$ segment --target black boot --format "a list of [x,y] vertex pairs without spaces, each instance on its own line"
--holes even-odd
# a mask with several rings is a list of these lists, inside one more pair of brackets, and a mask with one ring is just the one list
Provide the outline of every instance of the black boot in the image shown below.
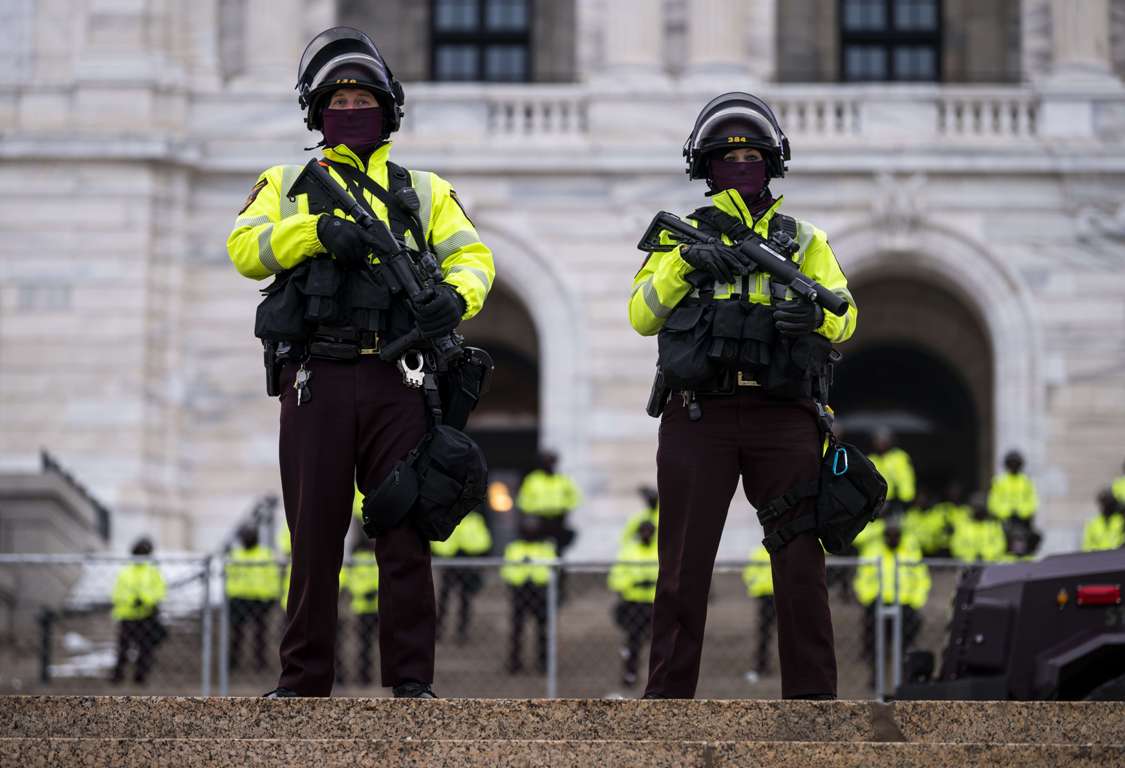
[[261,696],[264,698],[294,698],[300,696],[296,692],[284,687],[279,687]]
[[410,680],[393,687],[393,694],[395,698],[410,698],[433,699],[437,698],[433,692],[430,684]]

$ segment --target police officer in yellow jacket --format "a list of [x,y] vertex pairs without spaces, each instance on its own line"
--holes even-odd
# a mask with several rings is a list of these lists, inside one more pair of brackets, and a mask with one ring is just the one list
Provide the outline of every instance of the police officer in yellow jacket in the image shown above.
[[570,477],[557,471],[559,457],[554,451],[544,450],[538,456],[538,467],[525,477],[518,492],[516,502],[523,513],[541,518],[543,533],[553,540],[560,557],[574,541],[574,532],[567,524],[568,515],[581,504],[582,498],[578,487]]
[[977,493],[969,500],[970,515],[961,516],[956,520],[951,538],[951,553],[954,558],[967,562],[1000,562],[1006,558],[1007,544],[1005,533],[1001,523],[990,514],[982,493]]
[[372,540],[362,539],[354,546],[351,553],[351,561],[342,569],[340,579],[341,589],[351,594],[350,607],[356,623],[357,659],[356,676],[361,685],[369,685],[372,681],[372,653],[379,622],[379,569]]
[[773,580],[769,554],[764,546],[759,546],[751,553],[750,562],[744,569],[742,576],[749,597],[757,603],[758,612],[756,645],[753,669],[747,676],[748,682],[754,682],[771,671],[769,648],[776,619]]
[[123,680],[130,648],[134,647],[138,650],[133,678],[136,683],[143,684],[152,668],[154,648],[164,638],[165,630],[158,617],[158,609],[166,594],[166,583],[158,567],[153,563],[142,559],[151,557],[153,550],[152,540],[144,536],[133,545],[131,555],[139,560],[123,567],[116,579],[112,593],[112,616],[118,623],[117,654],[111,681],[117,684]]
[[501,569],[501,578],[508,585],[511,608],[511,635],[506,669],[511,675],[523,671],[522,652],[523,625],[529,616],[536,621],[536,669],[541,674],[547,671],[547,614],[548,586],[550,579],[550,567],[533,561],[551,561],[556,559],[557,553],[553,540],[547,536],[541,519],[526,514],[521,516],[519,527],[519,538],[509,543],[504,552],[505,565]]
[[[688,698],[695,696],[712,570],[729,504],[741,476],[747,498],[758,509],[819,474],[823,437],[814,398],[825,401],[831,345],[849,339],[856,327],[856,310],[846,279],[822,229],[779,213],[783,201],[771,192],[768,179],[784,176],[789,144],[769,105],[746,93],[728,93],[713,100],[701,111],[685,146],[689,178],[707,181],[709,202],[686,220],[726,244],[756,236],[778,242],[802,272],[847,303],[844,316],[828,313],[740,259],[737,251],[712,243],[681,245],[664,230],[634,279],[628,317],[640,335],[659,335],[660,370],[648,413],[661,416],[657,462],[661,520],[658,533],[660,562],[646,698]],[[824,551],[811,531],[790,541],[772,557],[784,697],[833,697],[836,692],[836,664],[824,569]],[[690,385],[670,379],[668,362],[673,359],[699,361]],[[799,503],[765,527],[768,536],[810,509],[812,498]]]
[[[372,237],[319,193],[289,194],[301,166],[276,165],[261,174],[236,220],[227,245],[232,260],[240,273],[255,280],[277,275],[257,313],[256,334],[267,343],[268,372],[279,370],[275,391],[281,393],[280,458],[285,509],[292,536],[292,568],[287,627],[281,646],[282,673],[274,696],[328,696],[332,689],[338,582],[355,483],[369,492],[418,444],[429,424],[423,395],[406,369],[380,359],[382,346],[418,329],[425,339],[444,339],[460,322],[478,313],[494,280],[493,260],[448,182],[431,172],[404,169],[390,162],[390,137],[402,119],[403,90],[369,37],[356,29],[337,27],[319,34],[307,47],[299,67],[298,96],[309,128],[324,133],[322,164],[333,179],[408,248],[432,250],[444,279],[428,297],[410,306],[375,265],[381,261]],[[432,697],[435,613],[429,546],[411,526],[400,526],[379,537],[375,545],[382,574],[380,640],[382,681],[399,696]]]
[[[441,578],[437,601],[437,619],[436,624],[437,638],[441,639],[450,596],[455,591],[459,596],[459,613],[456,632],[456,640],[459,645],[467,642],[472,610],[472,601],[483,585],[483,577],[479,568],[448,565],[441,568]],[[479,510],[472,511],[461,521],[447,540],[431,542],[431,549],[434,556],[441,558],[487,557],[492,547],[492,538],[487,522]]]
[[902,614],[903,648],[911,648],[922,628],[922,619],[919,613],[927,601],[931,585],[931,579],[927,566],[921,563],[922,553],[916,542],[903,534],[900,521],[895,517],[887,521],[882,539],[868,545],[860,554],[861,558],[876,560],[877,564],[865,564],[858,567],[853,587],[858,601],[865,609],[863,635],[863,658],[874,660],[876,621],[876,604],[880,599],[884,605],[899,604]]
[[619,595],[619,600],[614,610],[615,623],[626,633],[623,658],[622,682],[625,687],[636,685],[641,645],[648,636],[651,626],[652,605],[655,595],[658,572],[658,556],[656,538],[656,526],[650,521],[644,521],[638,526],[634,535],[620,547],[615,564],[611,568],[608,580],[608,587]]
[[[1012,450],[1004,456],[1004,470],[993,478],[988,495],[987,503],[990,514],[1002,523],[1009,543],[1009,550],[1021,555],[1035,553],[1041,537],[1033,523],[1039,504],[1038,494],[1031,478],[1023,470],[1025,462],[1022,453]],[[1013,551],[1018,542],[1020,552]]]
[[1110,488],[1106,488],[1099,492],[1097,499],[1100,513],[1088,522],[1084,529],[1082,551],[1094,551],[1116,549],[1125,546],[1125,509],[1119,504]]
[[910,456],[904,449],[895,445],[894,435],[888,428],[882,428],[876,432],[874,440],[874,449],[869,458],[887,482],[888,489],[886,497],[887,515],[901,515],[915,498],[915,472]]
[[244,630],[250,624],[252,633],[252,652],[256,670],[263,671],[266,667],[265,651],[267,633],[273,608],[280,596],[281,576],[274,554],[268,547],[259,544],[259,534],[256,526],[248,524],[241,527],[238,532],[239,546],[229,552],[225,570],[225,587],[228,604],[230,633],[229,642],[229,668],[233,670],[239,668]]
[[655,488],[646,485],[638,488],[638,493],[642,498],[643,507],[629,517],[621,535],[621,546],[635,538],[641,525],[646,522],[652,523],[655,529],[659,529],[659,505],[658,494]]

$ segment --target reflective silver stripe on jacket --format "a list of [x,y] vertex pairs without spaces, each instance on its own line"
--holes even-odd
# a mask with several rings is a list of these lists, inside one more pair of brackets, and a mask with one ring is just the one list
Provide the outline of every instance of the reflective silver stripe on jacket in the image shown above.
[[259,259],[263,265],[271,272],[276,273],[283,271],[283,268],[277,260],[272,250],[271,239],[273,231],[273,223],[264,228],[259,234],[258,239],[258,251]]
[[432,176],[429,171],[410,171],[412,185],[419,199],[420,206],[418,215],[423,228],[424,235],[428,240],[430,235],[430,224],[432,205]]
[[649,276],[646,280],[639,285],[633,292],[641,291],[646,305],[655,317],[663,319],[669,316],[675,307],[668,307],[661,302],[653,283],[653,276]]
[[290,201],[288,195],[291,187],[302,170],[302,166],[292,165],[285,165],[283,169],[281,183],[280,203],[279,208],[280,217],[283,219],[296,214],[298,211],[298,206],[296,200]]
[[490,290],[491,284],[487,273],[479,269],[473,267],[460,265],[455,265],[449,270],[449,274],[461,272],[468,272],[477,278],[482,284],[486,290]]
[[434,245],[434,252],[439,261],[443,261],[447,257],[462,248],[480,242],[476,233],[469,230],[461,230],[451,235],[444,240]]

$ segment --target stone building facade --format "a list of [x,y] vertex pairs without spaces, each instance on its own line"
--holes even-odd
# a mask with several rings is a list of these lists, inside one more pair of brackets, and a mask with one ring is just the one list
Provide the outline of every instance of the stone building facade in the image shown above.
[[[1023,449],[1043,495],[1042,521],[1053,549],[1071,546],[1099,488],[1119,470],[1125,455],[1125,17],[1122,0],[943,0],[941,8],[940,83],[842,83],[838,0],[540,0],[532,4],[532,83],[430,83],[430,2],[340,0],[7,0],[0,11],[0,406],[0,467],[20,467],[48,447],[112,509],[118,550],[142,530],[154,533],[163,548],[211,549],[260,494],[277,490],[277,405],[265,397],[260,348],[250,333],[257,286],[236,274],[224,250],[232,220],[259,171],[275,163],[303,161],[308,143],[292,88],[301,46],[317,31],[340,20],[368,28],[407,83],[407,118],[394,150],[398,162],[450,178],[496,256],[499,277],[488,311],[466,329],[470,338],[494,349],[501,364],[495,392],[473,423],[502,477],[516,477],[537,444],[556,448],[585,491],[578,556],[607,557],[639,484],[653,481],[657,424],[643,413],[656,347],[630,330],[624,306],[641,257],[634,246],[655,210],[688,211],[701,204],[701,189],[683,177],[680,147],[699,106],[724,89],[754,90],[775,104],[793,146],[792,172],[774,186],[790,200],[786,210],[827,230],[860,305],[859,332],[844,349],[837,401],[843,425],[860,442],[876,423],[894,423],[931,487],[953,479],[982,484],[1008,448]],[[754,537],[753,514],[737,500],[722,553],[740,558]]]

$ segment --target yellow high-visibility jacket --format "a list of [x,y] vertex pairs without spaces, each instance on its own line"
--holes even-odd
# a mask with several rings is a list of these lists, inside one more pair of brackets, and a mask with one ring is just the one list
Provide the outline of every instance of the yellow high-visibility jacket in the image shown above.
[[[259,280],[296,266],[307,258],[326,252],[316,233],[318,215],[310,214],[307,195],[298,195],[292,203],[286,195],[303,166],[280,165],[269,168],[261,174],[244,209],[239,214],[227,243],[229,255],[240,274]],[[482,242],[448,182],[429,171],[411,171],[411,182],[422,204],[419,215],[428,243],[441,265],[444,281],[456,289],[466,303],[465,320],[478,313],[494,281],[495,271],[492,253]],[[366,164],[343,144],[323,149],[324,156],[331,160],[352,165],[385,189],[388,185],[387,162],[392,145],[388,143],[375,150]],[[388,219],[385,205],[365,190],[364,195],[376,215],[386,223]],[[346,189],[343,179],[334,169],[328,169],[333,178]],[[407,245],[418,249],[408,232]],[[334,215],[345,218],[343,211],[337,209]]]
[[[680,256],[680,245],[667,252],[651,252],[635,279],[629,306],[629,318],[634,329],[643,336],[655,335],[682,299],[699,293],[685,278],[694,268]],[[802,272],[848,302],[849,307],[843,318],[825,311],[823,324],[816,331],[835,344],[845,341],[854,333],[857,316],[856,304],[847,287],[847,280],[828,242],[826,234],[807,222],[798,220],[797,240],[800,248],[792,258]],[[762,237],[768,237],[769,223],[781,205],[781,197],[755,221],[737,190],[726,190],[710,197],[710,204],[741,221]],[[749,301],[758,304],[771,305],[769,278],[764,272],[759,271],[749,276]],[[737,284],[715,285],[714,299],[729,299],[732,295],[744,293],[741,281]],[[662,243],[670,245],[673,241],[666,232],[661,235]],[[695,220],[688,219],[689,224],[698,225]],[[724,242],[730,243],[730,239],[723,235]]]
[[166,583],[158,567],[150,562],[140,562],[127,564],[118,574],[112,592],[112,618],[116,620],[139,620],[151,617],[166,595]]
[[858,567],[853,587],[858,600],[864,606],[872,605],[879,594],[880,567],[882,574],[882,600],[884,604],[893,604],[895,600],[895,558],[899,561],[897,588],[901,604],[917,609],[922,608],[926,603],[931,586],[931,579],[927,566],[918,562],[922,557],[920,549],[909,539],[903,537],[897,549],[892,550],[880,539],[861,552],[861,557],[868,559],[878,559],[881,565],[865,564]]
[[927,510],[916,507],[909,508],[904,516],[903,523],[904,534],[911,535],[918,543],[924,553],[930,554],[948,547],[951,530],[946,518],[944,508],[936,505]]
[[571,478],[561,473],[549,474],[542,470],[534,470],[526,476],[519,490],[516,503],[524,513],[546,517],[557,517],[565,514],[580,505],[582,501],[581,493]]
[[622,599],[629,602],[652,603],[655,598],[658,573],[658,560],[657,543],[654,537],[647,546],[635,539],[624,544],[619,550],[616,563],[612,566],[608,578],[608,585],[611,590],[618,593]]
[[1001,521],[1013,516],[1029,521],[1036,513],[1039,502],[1036,489],[1029,476],[1024,473],[1013,474],[1006,471],[994,477],[989,492],[987,504],[989,513]]
[[871,455],[869,458],[886,481],[888,486],[886,501],[900,501],[906,503],[913,501],[915,494],[915,472],[909,455],[902,448],[893,448],[883,454]]
[[279,569],[272,551],[265,546],[259,545],[252,548],[237,547],[231,551],[226,566],[226,593],[228,598],[273,601],[280,597],[281,583]]
[[352,555],[352,562],[342,568],[340,576],[340,589],[346,589],[351,595],[351,611],[357,615],[379,613],[379,570],[374,553],[368,550],[360,550]]
[[1125,505],[1125,476],[1121,476],[1114,480],[1111,486],[1111,491],[1118,504]]
[[1002,525],[994,519],[978,521],[970,516],[957,523],[952,534],[950,547],[953,557],[968,562],[980,561],[989,562],[998,562],[1006,559],[1007,549],[1007,542]]
[[769,554],[764,546],[759,546],[750,556],[751,562],[743,570],[742,577],[749,596],[755,598],[773,596],[774,592],[771,563]]
[[621,536],[621,544],[623,545],[627,542],[634,539],[640,526],[645,522],[649,522],[658,528],[659,524],[659,506],[639,511],[633,514],[627,521]]
[[1125,517],[1121,514],[1113,514],[1108,517],[1098,514],[1088,522],[1084,530],[1082,551],[1093,551],[1115,549],[1125,546]]
[[504,555],[505,564],[501,569],[501,577],[504,582],[512,586],[521,586],[528,583],[538,586],[546,586],[550,579],[550,567],[546,565],[531,564],[527,561],[551,561],[556,559],[556,550],[554,542],[549,540],[539,541],[515,540],[507,545]]
[[468,556],[475,557],[485,556],[490,552],[492,545],[492,538],[486,522],[482,514],[476,510],[465,516],[445,542],[431,541],[431,552],[438,557],[454,557],[462,553]]

